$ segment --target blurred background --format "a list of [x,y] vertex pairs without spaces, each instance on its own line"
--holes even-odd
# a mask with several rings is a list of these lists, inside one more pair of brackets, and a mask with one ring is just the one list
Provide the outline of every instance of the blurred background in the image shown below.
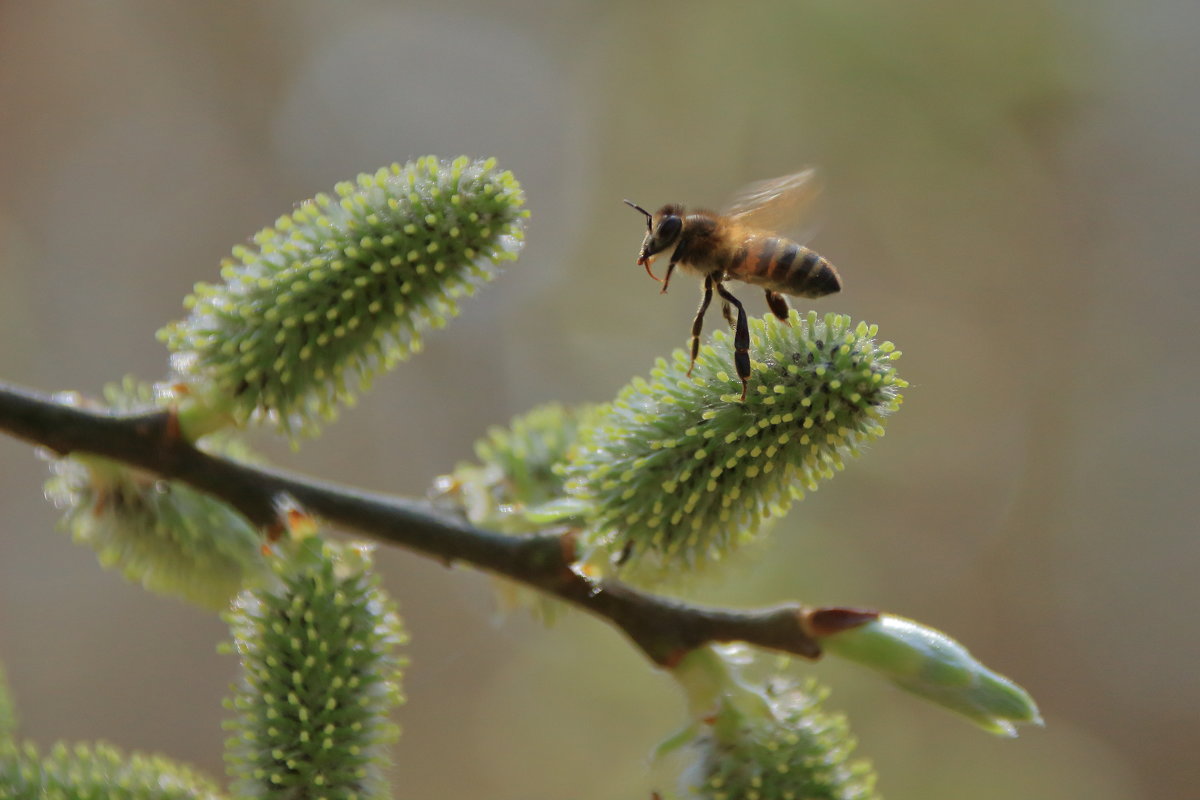
[[[495,156],[525,184],[531,216],[523,258],[464,307],[464,314],[298,454],[263,436],[261,443],[280,463],[343,482],[414,495],[469,454],[482,431],[544,400],[601,401],[685,340],[699,291],[680,278],[665,297],[634,263],[644,221],[619,201],[719,205],[745,183],[819,164],[827,185],[815,247],[842,270],[844,292],[813,305],[873,322],[906,353],[898,367],[912,385],[885,438],[776,526],[772,541],[696,595],[707,602],[757,606],[787,600],[880,607],[942,628],[1035,694],[1048,725],[1002,741],[844,664],[799,665],[832,687],[831,707],[846,710],[888,798],[1167,798],[1194,792],[1200,723],[1197,467],[1200,463],[1196,358],[1198,267],[1200,4],[1015,0],[1001,5],[947,0],[663,3],[433,0],[408,3],[0,3],[0,378],[37,389],[93,391],[127,373],[155,380],[167,367],[153,331],[182,313],[180,301],[196,280],[216,280],[219,258],[300,200],[363,171],[424,154]],[[638,798],[671,779],[647,767],[650,749],[682,722],[682,698],[610,628],[573,614],[548,631],[521,614],[499,615],[488,578],[384,549],[385,583],[401,603],[413,637],[395,771],[397,797]],[[55,530],[56,512],[41,499],[46,470],[27,445],[0,437],[0,646],[28,737],[38,741],[108,739],[125,748],[155,750],[222,774],[221,700],[236,668],[214,649],[228,634],[215,617],[129,585]]]

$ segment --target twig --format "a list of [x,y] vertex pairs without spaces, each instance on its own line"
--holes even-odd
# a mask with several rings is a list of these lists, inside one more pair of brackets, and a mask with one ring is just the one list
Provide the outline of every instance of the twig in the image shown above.
[[521,582],[586,610],[620,628],[656,665],[671,666],[688,651],[709,643],[735,641],[815,659],[821,652],[814,635],[860,624],[875,613],[788,604],[771,608],[741,611],[706,608],[646,593],[614,579],[592,580],[571,569],[570,537],[549,534],[515,537],[477,529],[458,517],[443,513],[428,502],[366,492],[266,467],[247,465],[207,454],[177,435],[177,424],[171,412],[121,413],[87,409],[56,401],[53,397],[0,383],[0,430],[64,456],[76,452],[92,453],[134,466],[167,479],[181,481],[225,501],[257,525],[264,528],[277,523],[277,500],[282,493],[295,498],[304,508],[332,524],[427,555],[447,565],[459,562]]

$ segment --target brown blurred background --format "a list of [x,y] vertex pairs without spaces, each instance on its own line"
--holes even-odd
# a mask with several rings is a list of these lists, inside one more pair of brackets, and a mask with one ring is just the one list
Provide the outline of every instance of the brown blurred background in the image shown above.
[[[495,155],[525,183],[531,215],[526,252],[504,277],[466,304],[465,313],[298,455],[263,437],[279,462],[337,480],[414,495],[469,452],[480,432],[543,400],[599,401],[685,339],[698,294],[684,280],[665,298],[633,262],[643,221],[619,201],[719,204],[742,184],[817,163],[825,171],[824,224],[813,245],[842,269],[845,292],[816,305],[872,321],[906,353],[899,366],[912,387],[886,438],[777,526],[772,544],[701,595],[709,602],[765,604],[786,599],[882,607],[942,627],[1038,698],[1048,726],[1001,741],[843,664],[804,666],[834,688],[831,706],[846,709],[889,798],[1167,798],[1194,792],[1200,723],[1197,467],[1197,337],[1200,4],[1018,1],[998,5],[947,0],[669,3],[428,0],[414,3],[6,3],[0,6],[0,378],[43,390],[94,390],[126,373],[160,378],[166,359],[153,331],[181,314],[180,300],[195,281],[216,279],[218,259],[296,202],[359,172],[426,153]],[[519,614],[499,621],[488,579],[388,549],[379,560],[414,635],[396,770],[397,797],[636,799],[670,779],[646,772],[649,750],[681,722],[680,696],[609,628],[575,615],[548,632]],[[108,739],[126,748],[158,750],[221,775],[223,696],[236,664],[214,650],[227,633],[214,617],[128,585],[62,536],[40,490],[46,471],[26,445],[0,438],[0,644],[28,736],[38,741]]]

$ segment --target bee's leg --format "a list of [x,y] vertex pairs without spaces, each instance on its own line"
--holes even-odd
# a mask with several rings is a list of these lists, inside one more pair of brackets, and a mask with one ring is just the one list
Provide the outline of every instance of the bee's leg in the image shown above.
[[687,261],[687,241],[686,236],[681,238],[680,242],[676,246],[670,258],[667,270],[660,293],[666,293],[671,275],[678,263]]
[[747,317],[743,306],[719,281],[716,285],[717,291],[723,299],[737,308],[737,319],[734,338],[734,359],[736,371],[742,382],[743,389],[741,399],[745,400],[751,368],[749,353],[749,335]]
[[722,313],[730,328],[735,328],[736,324],[736,319],[731,306],[728,302],[722,300]]
[[668,265],[664,278],[662,281],[662,287],[659,293],[666,293],[671,276],[676,266],[676,261],[671,261]]
[[[722,299],[721,311],[724,318],[731,329],[736,329],[736,318],[732,307],[728,301]],[[726,273],[720,273],[716,278],[717,286],[723,280],[727,278]]]
[[691,359],[687,376],[690,376],[693,367],[698,354],[699,339],[702,328],[704,316],[712,298],[713,282],[711,276],[706,276],[704,282],[703,297],[692,326],[691,343]]
[[786,299],[782,294],[765,289],[766,301],[772,313],[779,319],[787,323],[789,315],[789,306]]

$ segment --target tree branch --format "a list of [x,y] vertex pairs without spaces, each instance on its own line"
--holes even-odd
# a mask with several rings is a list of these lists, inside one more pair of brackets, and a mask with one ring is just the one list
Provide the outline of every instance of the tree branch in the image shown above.
[[167,479],[181,481],[225,501],[261,528],[277,524],[277,499],[284,493],[296,499],[302,507],[336,526],[351,529],[379,541],[404,547],[450,565],[459,562],[521,582],[592,613],[619,628],[656,664],[670,667],[686,652],[709,643],[737,641],[812,659],[822,652],[814,636],[862,623],[876,614],[845,609],[811,608],[796,604],[756,610],[739,611],[701,607],[646,593],[614,579],[594,581],[571,570],[572,550],[570,535],[509,536],[477,529],[459,517],[443,513],[428,502],[366,492],[266,467],[243,464],[204,453],[179,436],[172,412],[124,413],[87,409],[57,401],[53,397],[0,383],[0,430],[64,456],[76,452],[92,453],[122,462]]

